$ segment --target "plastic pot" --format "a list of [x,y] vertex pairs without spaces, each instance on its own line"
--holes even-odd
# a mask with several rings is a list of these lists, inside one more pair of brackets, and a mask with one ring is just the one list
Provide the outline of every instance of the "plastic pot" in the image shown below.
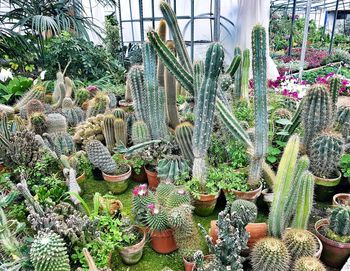
[[172,252],[176,250],[177,248],[176,242],[173,235],[173,230],[171,229],[166,229],[168,230],[160,231],[151,231],[150,233],[151,241],[151,245],[153,249],[157,252],[161,254],[167,254]]
[[128,265],[133,265],[137,263],[141,260],[143,254],[143,250],[146,240],[146,235],[145,230],[137,226],[134,226],[136,230],[140,232],[143,236],[141,241],[137,244],[120,249],[119,253],[124,263]]
[[339,177],[329,179],[327,178],[322,178],[314,175],[315,179],[315,192],[316,200],[323,202],[330,201],[332,197],[336,192],[336,187],[340,182],[341,178],[341,174],[340,171],[337,171],[337,176]]
[[212,214],[215,208],[217,202],[218,196],[219,198],[220,191],[217,192],[217,193],[213,195],[211,194],[200,194],[199,197],[200,198],[194,197],[193,202],[193,206],[195,207],[194,212],[198,215],[204,217],[208,216]]
[[109,175],[103,172],[102,171],[103,178],[106,182],[109,189],[113,194],[120,194],[126,191],[128,187],[128,181],[131,175],[131,168],[128,164],[128,171],[125,173],[118,175]]

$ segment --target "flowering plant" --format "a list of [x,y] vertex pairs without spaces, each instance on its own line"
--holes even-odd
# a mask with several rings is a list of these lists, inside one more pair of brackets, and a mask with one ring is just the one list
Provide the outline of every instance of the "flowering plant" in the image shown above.
[[285,96],[291,97],[296,99],[300,99],[304,96],[309,85],[304,81],[298,82],[300,81],[296,78],[292,76],[285,75],[281,75],[275,80],[269,80],[268,85],[268,87],[275,90],[275,92],[281,94]]
[[[350,80],[342,76],[338,75],[336,76],[339,76],[341,81],[341,86],[338,91],[340,95],[350,95]],[[329,85],[330,81],[330,79],[334,77],[336,74],[333,71],[325,76],[318,76],[316,79],[316,83]]]

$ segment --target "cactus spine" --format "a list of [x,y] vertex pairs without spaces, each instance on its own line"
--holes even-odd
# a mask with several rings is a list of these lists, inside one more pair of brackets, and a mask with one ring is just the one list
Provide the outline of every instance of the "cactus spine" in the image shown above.
[[196,117],[192,141],[194,158],[193,165],[193,177],[201,181],[201,184],[204,185],[206,173],[205,160],[204,160],[210,141],[212,131],[216,97],[216,93],[218,85],[218,79],[223,62],[224,54],[222,46],[217,43],[213,43],[209,48],[206,55],[204,75],[199,93],[197,94],[195,107],[194,110]]
[[248,183],[253,187],[259,183],[262,166],[266,154],[268,142],[268,126],[267,103],[267,93],[266,62],[266,34],[265,30],[262,26],[258,25],[253,28],[252,35],[253,67],[254,91],[255,121],[254,153],[251,161],[250,172],[248,180]]
[[117,118],[114,122],[114,131],[115,141],[117,145],[123,144],[125,147],[127,143],[127,127],[126,123],[123,119]]
[[150,140],[151,139],[150,137],[149,130],[145,122],[141,121],[136,121],[132,126],[132,141],[134,145],[136,145]]
[[[234,76],[235,90],[235,94],[236,94],[234,98],[240,98],[241,96],[241,89],[242,71],[242,66],[241,62],[240,62],[238,67],[236,71]],[[237,46],[234,50],[234,55],[239,57],[242,58],[242,53],[240,48],[238,47]]]
[[245,49],[243,52],[243,59],[241,75],[241,92],[240,90],[241,95],[241,99],[245,100],[249,105],[249,91],[248,87],[249,83],[249,78],[250,60],[250,53],[249,49]]
[[[164,83],[166,100],[167,118],[170,126],[170,128],[171,126],[174,130],[179,123],[179,120],[177,107],[176,94],[176,81],[175,79],[169,71],[168,69],[164,69],[164,67],[163,66],[164,72]],[[174,44],[171,40],[167,42],[167,47],[174,52],[175,49]],[[161,63],[161,61],[158,62]]]
[[317,258],[308,256],[310,257],[303,257],[296,261],[294,268],[293,267],[292,271],[327,271],[325,267],[323,265]]
[[117,167],[116,163],[115,162],[112,158],[107,148],[99,141],[95,140],[92,140],[86,144],[86,151],[89,159],[93,166],[101,170],[102,172],[113,175],[116,173]]
[[194,128],[192,124],[188,122],[185,122],[178,125],[175,130],[175,136],[178,144],[181,150],[181,152],[185,159],[186,159],[192,164],[194,157],[192,149],[192,144],[193,130]]
[[106,146],[110,153],[112,151],[116,144],[114,130],[114,124],[115,118],[113,114],[108,114],[103,116],[103,133],[105,138]]

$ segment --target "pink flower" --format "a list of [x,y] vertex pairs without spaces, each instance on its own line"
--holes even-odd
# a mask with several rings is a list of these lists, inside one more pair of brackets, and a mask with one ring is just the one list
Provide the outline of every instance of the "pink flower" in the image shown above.
[[133,192],[133,196],[138,196],[139,191],[139,187],[135,186],[137,187],[134,187],[132,194]]
[[97,91],[98,89],[96,86],[90,85],[87,87],[86,88],[89,92],[93,92],[93,93]]

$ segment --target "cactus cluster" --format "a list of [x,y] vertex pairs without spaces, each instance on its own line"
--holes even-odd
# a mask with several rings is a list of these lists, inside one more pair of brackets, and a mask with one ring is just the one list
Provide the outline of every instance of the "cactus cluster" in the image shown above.
[[42,102],[36,99],[32,99],[27,103],[25,107],[26,113],[27,118],[29,119],[32,114],[37,112],[42,113],[45,111],[45,108]]
[[46,90],[44,86],[41,84],[35,84],[30,90],[24,94],[20,100],[15,104],[14,108],[18,110],[21,108],[26,106],[31,100],[35,99],[43,102]]
[[191,203],[191,197],[188,192],[185,189],[181,188],[175,188],[168,196],[168,198],[165,203],[165,206],[169,209],[175,208],[185,204],[188,205]]
[[100,114],[94,117],[90,117],[84,122],[80,124],[76,127],[76,130],[74,135],[73,138],[76,143],[85,145],[91,140],[93,140],[104,141],[105,139],[103,132],[103,123],[104,115]]
[[165,181],[161,181],[157,187],[156,192],[156,196],[158,200],[161,205],[165,205],[167,201],[170,194],[174,191],[176,187],[171,181],[167,180]]
[[99,114],[103,114],[105,113],[108,108],[109,110],[110,99],[106,93],[101,92],[97,92],[95,96],[92,100],[89,101],[89,104],[87,110],[87,117],[91,117],[96,116]]
[[333,209],[329,220],[330,220],[329,228],[327,228],[326,235],[329,238],[338,242],[346,243],[350,243],[350,207],[345,205],[341,206],[340,206]]
[[75,101],[76,105],[81,107],[85,102],[89,100],[90,94],[90,93],[87,89],[83,88],[78,90],[77,90],[75,94]]
[[127,140],[127,129],[126,124],[124,120],[120,118],[116,118],[114,114],[106,114],[103,118],[103,132],[106,143],[107,148],[111,153],[114,148],[117,145],[124,144],[122,145],[126,146]]
[[157,168],[158,176],[161,180],[171,180],[176,182],[177,181],[186,179],[189,175],[190,168],[187,161],[182,158],[183,157],[177,156],[171,156],[171,157],[160,159],[158,162]]
[[37,236],[35,237],[30,249],[30,259],[34,267],[34,271],[70,271],[69,259],[68,257],[66,245],[63,239],[57,234],[51,231],[46,232],[39,232]]
[[85,114],[83,110],[79,107],[78,106],[74,106],[74,103],[72,99],[67,97],[63,99],[62,106],[62,115],[64,115],[67,121],[68,125],[74,127],[85,120]]
[[117,166],[111,155],[106,147],[99,141],[95,140],[90,140],[86,145],[86,151],[89,159],[93,166],[99,169],[103,172],[107,174],[113,175],[115,174],[117,170]]
[[29,118],[29,125],[28,129],[32,131],[36,134],[41,135],[47,131],[47,119],[46,115],[42,112],[35,112],[31,114]]
[[73,138],[70,134],[66,133],[44,133],[43,136],[45,142],[50,149],[55,152],[58,157],[62,155],[66,155],[67,156],[72,155],[75,151],[76,150],[75,145]]
[[294,268],[293,267],[292,271],[327,271],[327,269],[325,267],[317,258],[308,256],[310,257],[303,257],[296,261]]

